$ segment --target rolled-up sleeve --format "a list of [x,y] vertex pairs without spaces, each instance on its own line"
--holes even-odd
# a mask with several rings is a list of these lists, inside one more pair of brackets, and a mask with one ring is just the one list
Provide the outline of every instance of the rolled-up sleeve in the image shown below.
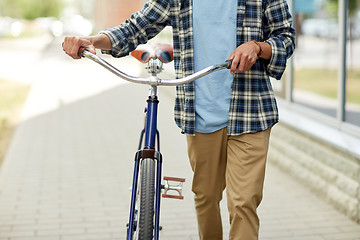
[[295,30],[292,25],[292,17],[289,10],[286,0],[269,0],[266,7],[265,11],[265,15],[267,23],[264,31],[266,36],[267,36],[265,42],[269,43],[272,49],[272,55],[270,60],[267,65],[267,71],[270,76],[276,79],[280,80],[285,70],[286,66],[287,59],[291,56],[294,51],[295,47]]
[[132,14],[130,18],[123,23],[118,26],[104,30],[99,32],[99,34],[104,34],[108,36],[111,41],[112,50],[106,51],[107,50],[101,51],[106,54],[110,54],[115,57],[120,57],[128,55],[132,51],[140,44],[145,44],[149,40],[155,36],[169,24],[169,10],[170,8],[169,1],[165,0],[151,0],[145,4],[142,10]]

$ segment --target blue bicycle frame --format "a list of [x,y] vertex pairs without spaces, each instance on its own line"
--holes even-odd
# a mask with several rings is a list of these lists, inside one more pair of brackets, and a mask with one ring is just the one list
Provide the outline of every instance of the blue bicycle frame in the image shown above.
[[[135,224],[135,215],[136,211],[135,207],[137,198],[137,189],[140,163],[141,159],[146,158],[151,158],[156,160],[155,197],[155,206],[154,229],[154,239],[157,240],[159,239],[159,228],[160,208],[161,186],[162,164],[162,158],[160,152],[159,133],[157,129],[157,111],[159,102],[157,98],[157,86],[151,86],[150,94],[147,102],[147,106],[145,128],[142,132],[140,138],[139,149],[136,155],[135,160],[133,179],[131,199],[130,212],[128,230],[127,236],[127,240],[132,240],[133,232],[136,227]],[[145,132],[145,140],[143,150],[141,150],[143,136]],[[155,151],[155,145],[157,139],[158,151]]]

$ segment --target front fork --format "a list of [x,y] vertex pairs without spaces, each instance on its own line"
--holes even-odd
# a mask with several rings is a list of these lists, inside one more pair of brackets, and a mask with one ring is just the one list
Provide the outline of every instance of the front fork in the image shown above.
[[136,209],[137,195],[138,180],[140,164],[142,159],[147,158],[152,158],[156,163],[155,193],[154,226],[154,239],[157,240],[159,239],[159,234],[160,224],[159,226],[160,210],[161,189],[162,187],[161,183],[162,167],[162,156],[160,152],[150,149],[138,150],[135,156],[135,161],[133,179],[131,199],[130,212],[127,236],[127,240],[132,240],[134,232],[136,232],[137,227],[137,218],[136,214],[138,214]]

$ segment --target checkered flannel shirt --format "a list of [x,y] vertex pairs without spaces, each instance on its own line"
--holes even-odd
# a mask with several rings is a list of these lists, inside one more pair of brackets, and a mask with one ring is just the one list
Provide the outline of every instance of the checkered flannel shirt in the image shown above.
[[[270,44],[272,49],[272,55],[270,60],[259,59],[249,71],[234,74],[229,114],[228,135],[237,135],[264,130],[278,122],[278,112],[277,105],[270,81],[269,76],[280,80],[285,69],[287,60],[293,53],[295,46],[295,31],[292,26],[292,20],[286,0],[238,0],[237,13],[237,46],[251,40],[264,41]],[[112,44],[112,50],[107,52],[115,57],[121,57],[127,55],[140,44],[144,44],[159,33],[165,26],[172,26],[173,33],[174,63],[177,79],[194,73],[192,14],[192,0],[150,0],[144,6],[142,10],[135,13],[121,25],[99,32],[109,36]],[[175,121],[184,134],[195,135],[195,92],[194,83],[177,86],[174,111]]]

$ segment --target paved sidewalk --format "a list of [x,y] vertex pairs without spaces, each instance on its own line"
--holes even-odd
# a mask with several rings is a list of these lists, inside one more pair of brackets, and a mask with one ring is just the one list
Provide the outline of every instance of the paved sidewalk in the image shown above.
[[[36,78],[23,112],[22,121],[16,132],[0,173],[0,240],[106,240],[125,239],[125,232],[128,215],[133,159],[137,146],[138,134],[143,123],[143,113],[148,87],[131,84],[125,84],[87,60],[75,61],[62,57],[46,57],[30,77]],[[360,226],[339,213],[275,166],[269,163],[265,182],[264,199],[259,210],[261,221],[260,240],[360,240]],[[160,89],[159,123],[164,161],[164,175],[184,177],[188,180],[184,187],[185,201],[162,199],[161,224],[164,228],[161,232],[161,239],[175,240],[198,239],[196,221],[191,190],[191,171],[187,160],[185,139],[173,122],[172,110],[174,88]],[[133,61],[129,58],[121,60],[111,61],[125,71],[132,74],[138,74],[142,69],[132,66]],[[224,239],[226,239],[229,228],[227,221],[226,205],[224,200],[222,204],[224,227]]]

